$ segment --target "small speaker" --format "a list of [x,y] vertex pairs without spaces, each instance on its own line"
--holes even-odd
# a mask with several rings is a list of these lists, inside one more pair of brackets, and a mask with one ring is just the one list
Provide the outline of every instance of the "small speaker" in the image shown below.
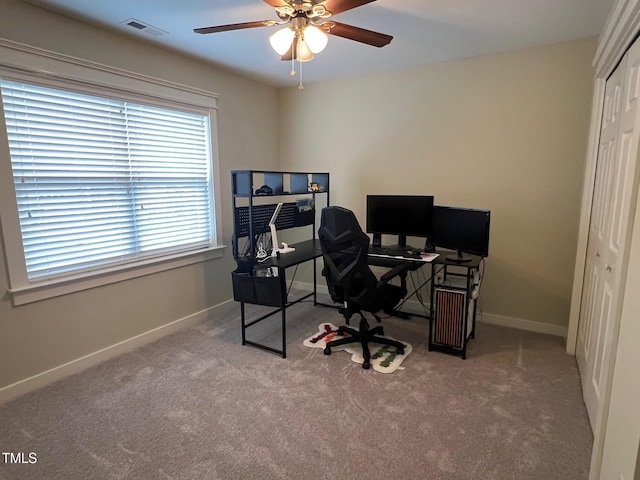
[[435,314],[434,318],[432,344],[462,350],[465,345],[465,337],[466,333],[464,328],[465,314],[467,307],[467,296],[466,291],[441,288],[435,288]]

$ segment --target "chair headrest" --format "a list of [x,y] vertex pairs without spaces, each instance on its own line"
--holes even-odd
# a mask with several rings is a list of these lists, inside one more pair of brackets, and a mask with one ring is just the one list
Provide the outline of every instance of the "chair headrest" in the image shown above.
[[321,216],[321,223],[320,227],[324,232],[324,234],[329,236],[333,242],[345,242],[363,234],[362,230],[353,212],[343,207],[337,206],[331,206],[323,208]]

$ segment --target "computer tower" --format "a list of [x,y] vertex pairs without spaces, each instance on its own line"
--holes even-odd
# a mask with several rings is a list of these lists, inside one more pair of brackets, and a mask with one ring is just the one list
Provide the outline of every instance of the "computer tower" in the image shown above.
[[447,351],[451,353],[456,353],[466,358],[466,344],[472,333],[473,328],[474,302],[469,298],[469,294],[466,289],[461,289],[442,287],[435,287],[434,292],[434,314],[431,327],[430,348]]

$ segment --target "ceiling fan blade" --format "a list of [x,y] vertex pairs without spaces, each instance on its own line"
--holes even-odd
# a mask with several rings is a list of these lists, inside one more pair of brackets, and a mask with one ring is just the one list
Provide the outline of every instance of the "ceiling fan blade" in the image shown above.
[[293,47],[290,47],[287,52],[283,55],[282,54],[281,60],[284,61],[291,61],[293,57]]
[[322,4],[334,15],[338,14],[345,11],[376,1],[377,0],[325,0]]
[[393,38],[392,36],[353,26],[336,22],[330,22],[334,24],[327,33],[377,47],[382,47],[390,43]]
[[194,29],[194,33],[205,34],[223,32],[227,31],[244,29],[260,27],[268,26],[272,22],[267,20],[263,21],[257,21],[215,26],[199,28]]
[[287,2],[283,0],[265,0],[263,1],[272,7],[278,7],[288,3],[289,2]]

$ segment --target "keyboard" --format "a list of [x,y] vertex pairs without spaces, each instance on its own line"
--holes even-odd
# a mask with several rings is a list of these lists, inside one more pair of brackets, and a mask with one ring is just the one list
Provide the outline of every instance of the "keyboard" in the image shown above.
[[413,259],[421,259],[421,252],[405,248],[382,246],[380,247],[370,247],[369,252],[370,255],[374,255],[394,257],[399,257]]

